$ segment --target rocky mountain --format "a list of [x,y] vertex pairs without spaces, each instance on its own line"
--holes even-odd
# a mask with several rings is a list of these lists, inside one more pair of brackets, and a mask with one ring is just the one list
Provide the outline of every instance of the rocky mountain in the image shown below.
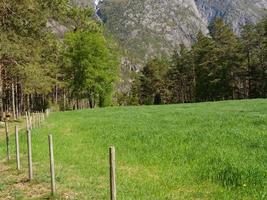
[[71,0],[80,5],[90,5],[95,4],[98,14],[103,21],[108,32],[112,33],[117,39],[121,45],[126,51],[128,56],[141,62],[146,60],[151,57],[157,55],[167,54],[173,50],[181,44],[189,46],[194,42],[199,31],[208,34],[208,25],[217,17],[221,17],[238,35],[243,25],[249,23],[255,23],[261,19],[266,14],[267,0]]
[[231,26],[235,33],[239,34],[241,31],[243,25],[250,23],[255,23],[261,19],[266,13],[267,4],[267,0],[194,0],[197,6],[199,11],[204,19],[210,24],[216,17],[222,18],[225,22]]
[[129,1],[125,0],[121,1],[111,0],[109,1],[104,1],[101,5],[101,14],[107,28],[111,32],[118,38],[123,47],[129,51],[131,55],[141,59],[147,59],[152,56],[158,54],[167,54],[171,48],[172,50],[181,43],[189,46],[193,40],[194,41],[198,32],[208,33],[207,24],[203,19],[195,4],[194,0],[139,0]]

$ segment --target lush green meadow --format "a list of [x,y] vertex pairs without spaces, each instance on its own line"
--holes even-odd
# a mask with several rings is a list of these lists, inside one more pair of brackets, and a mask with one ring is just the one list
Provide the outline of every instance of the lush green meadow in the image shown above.
[[[134,107],[120,107],[59,113],[52,113],[41,129],[32,130],[33,155],[35,179],[36,183],[45,182],[49,187],[49,166],[47,134],[52,133],[54,137],[56,171],[59,194],[64,198],[64,192],[69,193],[69,199],[109,199],[108,147],[112,145],[116,146],[117,172],[117,189],[118,199],[145,199],[149,200],[166,199],[256,199],[267,199],[267,100],[236,101],[177,105]],[[25,155],[26,144],[25,135],[21,130],[20,138],[22,144],[21,148]],[[0,154],[2,158],[5,154],[2,139]],[[26,166],[26,158],[24,155],[23,163],[24,171]],[[0,181],[0,190],[6,186]],[[14,165],[13,161],[8,165]],[[22,192],[16,192],[22,196]]]

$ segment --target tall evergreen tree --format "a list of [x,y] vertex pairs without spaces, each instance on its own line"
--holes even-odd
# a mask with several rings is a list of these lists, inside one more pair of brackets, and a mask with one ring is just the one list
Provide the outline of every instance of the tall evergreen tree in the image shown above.
[[155,104],[159,104],[163,103],[164,85],[164,77],[167,71],[168,64],[167,64],[166,60],[162,59],[152,59],[154,60],[149,61],[142,70],[141,72],[140,81],[140,99],[142,104],[149,104],[147,105]]
[[168,72],[167,79],[168,88],[170,92],[171,97],[170,101],[174,103],[183,102],[190,102],[194,101],[194,96],[195,96],[194,92],[195,82],[195,73],[194,64],[192,56],[192,52],[183,45],[181,45],[180,50],[180,52],[175,52],[172,58],[172,64]]

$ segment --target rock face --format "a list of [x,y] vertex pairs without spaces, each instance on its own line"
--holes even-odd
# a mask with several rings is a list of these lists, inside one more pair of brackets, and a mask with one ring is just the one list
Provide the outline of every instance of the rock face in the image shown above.
[[255,23],[261,19],[266,13],[267,4],[267,0],[194,0],[203,18],[210,24],[216,17],[222,18],[225,22],[231,26],[235,33],[239,34],[241,31],[243,25],[250,23]]
[[129,51],[129,55],[132,55],[140,61],[146,60],[156,55],[168,54],[172,50],[180,44],[188,46],[194,41],[198,32],[208,33],[208,25],[217,17],[221,18],[232,27],[235,32],[239,34],[242,26],[248,23],[255,23],[259,20],[266,14],[267,0],[105,0],[99,5],[100,9],[99,13],[105,23],[107,30],[114,34],[123,47]]
[[80,5],[95,5],[98,14],[103,21],[108,32],[112,33],[126,51],[126,54],[141,63],[154,56],[168,54],[178,46],[182,44],[189,46],[194,42],[199,31],[208,34],[208,25],[217,17],[221,17],[238,35],[243,25],[249,23],[255,23],[262,18],[266,14],[267,0],[71,0]]
[[111,0],[110,1],[106,0],[100,6],[101,15],[106,25],[107,29],[113,33],[118,39],[124,48],[128,50],[133,56],[141,60],[145,60],[157,54],[168,54],[171,49],[175,49],[175,47],[182,43],[188,46],[194,41],[198,32],[208,33],[207,22],[202,17],[196,6],[194,0],[139,0],[129,1],[125,0],[121,1]]

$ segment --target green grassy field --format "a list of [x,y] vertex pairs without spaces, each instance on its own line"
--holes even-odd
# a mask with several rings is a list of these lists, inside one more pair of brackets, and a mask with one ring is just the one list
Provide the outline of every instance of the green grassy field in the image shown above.
[[[40,190],[45,197],[49,191],[49,164],[47,134],[52,132],[54,139],[56,170],[59,198],[74,199],[109,199],[108,147],[112,145],[116,146],[117,172],[117,189],[118,199],[127,200],[145,199],[150,200],[165,199],[243,199],[267,199],[267,100],[261,100],[237,101],[176,105],[137,107],[120,107],[59,113],[52,113],[42,128],[33,130],[33,156],[35,181],[31,185],[45,183],[40,187],[47,187],[47,189]],[[12,191],[11,197],[30,199],[29,194],[22,193],[25,188],[16,187],[15,192],[8,188],[15,183],[14,160],[7,165],[12,166],[10,170],[13,179],[5,179],[0,172],[0,192]],[[26,174],[26,146],[25,133],[20,133],[21,146],[24,156],[22,161],[24,169],[20,174]],[[0,153],[1,159],[5,155],[3,139],[0,145]],[[3,160],[0,165],[6,165]],[[31,198],[40,198],[33,195]]]

